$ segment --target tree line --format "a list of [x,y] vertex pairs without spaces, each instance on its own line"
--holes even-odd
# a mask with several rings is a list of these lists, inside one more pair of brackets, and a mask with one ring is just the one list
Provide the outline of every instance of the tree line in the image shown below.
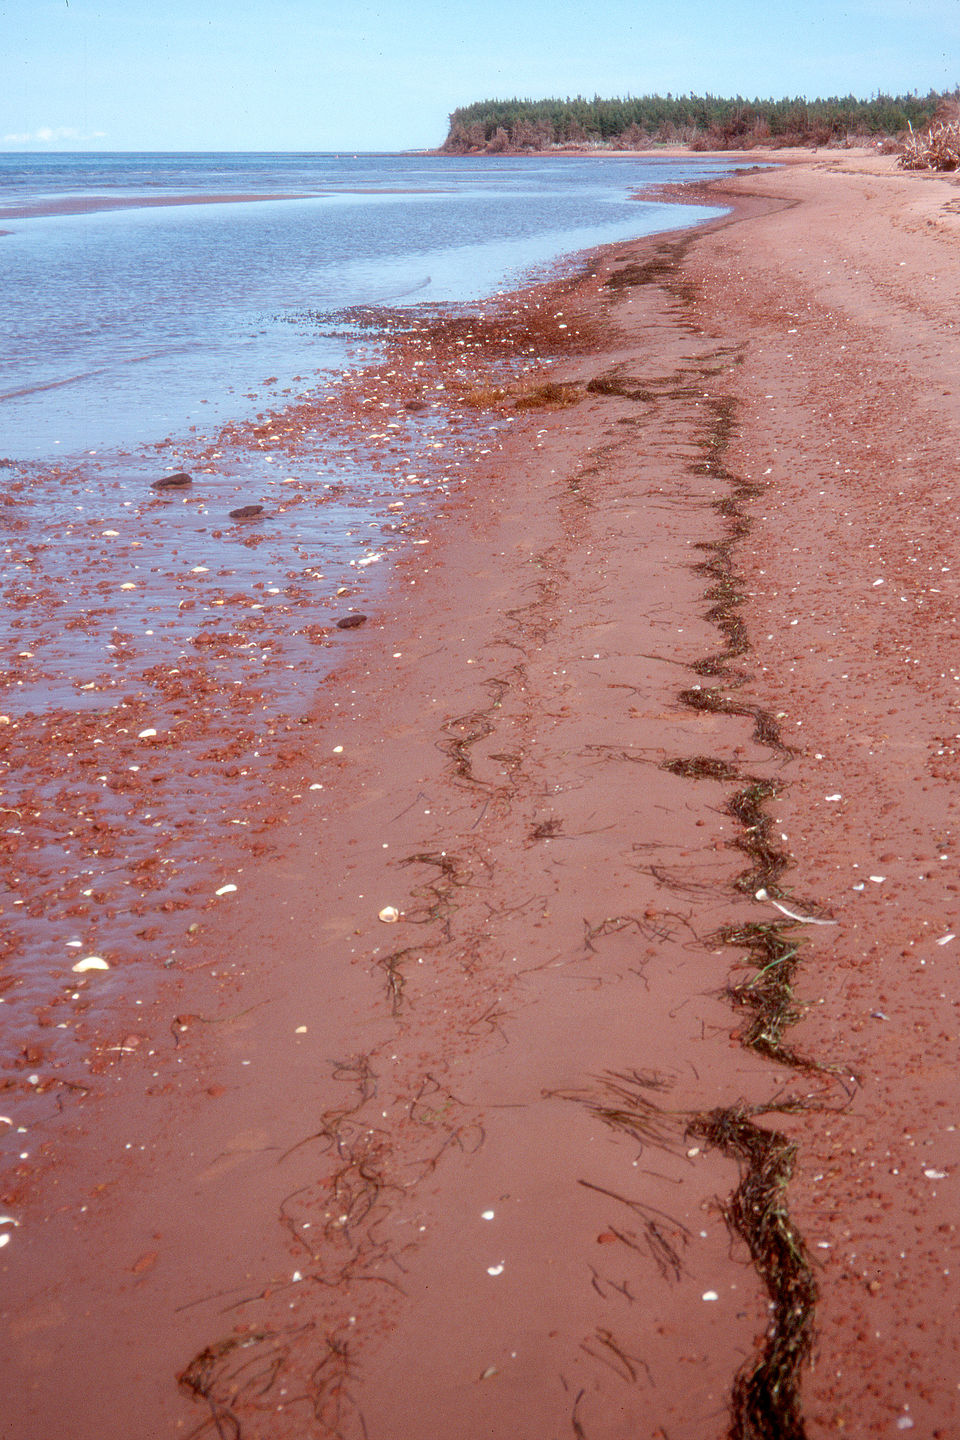
[[441,149],[446,153],[459,153],[543,150],[561,146],[606,146],[613,149],[646,148],[657,143],[689,145],[696,149],[726,149],[762,145],[826,145],[850,139],[893,137],[926,126],[950,99],[960,99],[960,88],[955,92],[891,96],[879,93],[868,101],[850,96],[808,100],[801,97],[762,100],[739,97],[648,95],[623,99],[583,98],[484,100],[456,109],[449,117],[449,131]]

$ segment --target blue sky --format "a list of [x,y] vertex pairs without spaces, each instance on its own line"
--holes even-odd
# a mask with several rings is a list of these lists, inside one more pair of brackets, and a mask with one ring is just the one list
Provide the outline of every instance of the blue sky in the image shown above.
[[807,0],[784,7],[772,0],[689,0],[677,6],[649,0],[610,0],[590,6],[582,0],[330,0],[166,0],[147,6],[140,0],[0,0],[0,149],[339,150],[419,148],[441,143],[449,111],[474,99],[599,93],[605,96],[661,92],[759,96],[854,94],[952,89],[960,80],[960,0]]

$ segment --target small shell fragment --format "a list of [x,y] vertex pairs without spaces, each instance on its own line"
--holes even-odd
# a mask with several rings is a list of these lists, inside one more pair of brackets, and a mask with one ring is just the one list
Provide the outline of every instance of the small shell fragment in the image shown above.
[[110,967],[107,961],[101,957],[95,955],[91,955],[83,958],[71,967],[73,972],[78,973],[86,973],[92,971],[107,971]]
[[232,883],[227,883],[215,891],[216,896],[222,896],[226,894],[236,892],[238,887]]
[[387,906],[380,910],[378,919],[385,923],[396,923],[400,917],[400,912],[395,906]]
[[923,1173],[926,1178],[933,1180],[941,1180],[947,1178],[947,1171],[939,1170],[932,1168],[926,1168]]
[[158,732],[155,728],[147,728],[138,733],[137,739],[143,739],[156,737]]
[[702,1294],[702,1300],[709,1302],[717,1301],[719,1297],[718,1293],[712,1290],[708,1290]]
[[503,1273],[505,1266],[504,1262],[497,1265],[488,1267],[487,1270],[488,1275],[495,1277]]

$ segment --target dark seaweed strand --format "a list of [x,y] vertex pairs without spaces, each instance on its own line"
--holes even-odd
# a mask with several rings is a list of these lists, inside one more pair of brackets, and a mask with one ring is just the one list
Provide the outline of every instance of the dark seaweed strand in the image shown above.
[[801,1412],[798,1375],[811,1353],[813,1338],[812,1319],[819,1294],[802,1239],[789,1218],[786,1193],[796,1155],[796,1146],[779,1133],[758,1127],[744,1110],[731,1108],[714,1110],[694,1120],[687,1133],[713,1144],[740,1163],[741,1181],[723,1210],[730,1228],[743,1239],[766,1286],[774,1310],[761,1359],[742,1368],[733,1384],[729,1435],[737,1440],[807,1440]]
[[[772,1303],[771,1322],[761,1354],[738,1372],[731,1395],[730,1440],[805,1440],[806,1433],[801,1410],[799,1376],[812,1351],[817,1287],[803,1242],[788,1216],[787,1193],[797,1147],[780,1133],[759,1126],[743,1108],[730,1107],[694,1117],[688,1132],[713,1144],[738,1163],[741,1179],[723,1212],[731,1229],[743,1239]],[[725,647],[695,664],[694,672],[720,680],[725,688],[686,688],[679,698],[691,708],[752,718],[755,739],[788,760],[793,751],[783,742],[777,722],[765,709],[729,694],[749,678],[730,664],[750,649],[746,627],[738,612],[742,602],[741,580],[734,570],[733,552],[751,527],[742,505],[761,493],[759,487],[742,482],[722,462],[734,427],[734,401],[726,397],[713,402],[714,418],[699,471],[727,482],[730,493],[714,505],[725,523],[722,538],[702,545],[708,557],[696,568],[712,581],[706,597],[714,603],[706,616],[720,629]],[[721,944],[745,947],[757,973],[747,982],[727,986],[727,997],[750,1017],[739,1038],[744,1046],[795,1069],[819,1069],[784,1042],[784,1032],[799,1018],[791,988],[800,948],[791,933],[795,922],[785,920],[730,927],[715,937]],[[741,829],[735,844],[750,858],[751,866],[734,881],[738,890],[752,894],[762,887],[774,895],[789,858],[772,840],[765,805],[780,789],[776,781],[736,775],[741,786],[725,805]],[[671,762],[674,773],[698,774],[698,763]],[[715,769],[711,778],[735,778]]]
[[[801,1236],[790,1221],[786,1195],[797,1147],[783,1135],[754,1122],[764,1111],[730,1107],[693,1116],[688,1131],[737,1161],[742,1178],[723,1210],[731,1230],[743,1239],[771,1300],[771,1321],[760,1356],[741,1368],[732,1387],[729,1440],[807,1440],[800,1402],[799,1375],[812,1350],[817,1287]],[[730,472],[723,462],[736,419],[733,397],[712,399],[712,421],[696,471],[726,483],[729,493],[713,503],[724,523],[721,538],[700,544],[706,558],[695,568],[711,582],[705,596],[712,604],[707,615],[723,635],[723,648],[693,664],[694,673],[721,681],[724,686],[690,687],[680,693],[681,702],[696,710],[752,718],[754,738],[788,761],[792,753],[772,714],[734,693],[749,677],[731,664],[750,649],[747,631],[739,611],[743,598],[732,555],[752,525],[742,506],[763,491]],[[752,1013],[740,1043],[780,1063],[803,1070],[820,1069],[784,1043],[783,1032],[798,1019],[791,984],[800,951],[789,920],[726,928],[714,939],[747,949],[757,971],[750,981],[727,988],[733,1003]],[[700,756],[669,761],[665,767],[678,775],[741,783],[725,807],[741,828],[736,843],[752,864],[736,881],[737,889],[751,893],[764,886],[772,895],[789,859],[772,841],[765,803],[779,792],[776,782],[740,774],[739,769],[716,757]],[[682,304],[690,298],[691,286],[677,274],[691,238],[660,248],[652,263],[631,268],[607,282],[612,289],[631,284],[658,283]],[[626,395],[627,387],[606,379],[587,388],[644,401],[645,394]]]

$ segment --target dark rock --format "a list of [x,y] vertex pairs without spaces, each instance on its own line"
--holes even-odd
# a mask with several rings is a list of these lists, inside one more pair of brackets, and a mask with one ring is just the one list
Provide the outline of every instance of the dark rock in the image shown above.
[[229,515],[231,519],[239,520],[255,518],[263,513],[264,507],[259,504],[249,504],[230,511]]
[[414,413],[426,410],[428,407],[425,402],[417,400],[411,400],[405,403],[404,409],[409,412]]
[[367,619],[366,615],[357,613],[348,615],[341,618],[336,621],[337,628],[344,629],[349,629],[356,628],[365,623]]
[[155,490],[178,489],[187,487],[193,484],[192,476],[185,472],[179,472],[161,478],[151,483],[151,488]]

